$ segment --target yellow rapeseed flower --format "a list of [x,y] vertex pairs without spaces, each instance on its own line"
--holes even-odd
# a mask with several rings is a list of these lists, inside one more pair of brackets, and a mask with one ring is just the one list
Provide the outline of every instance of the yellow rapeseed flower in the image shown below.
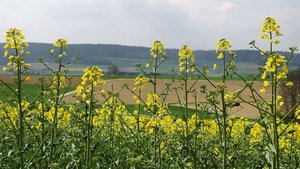
[[25,79],[27,81],[29,81],[31,79],[30,76],[26,76]]
[[217,44],[216,53],[220,51],[230,51],[231,45],[230,41],[226,40],[228,39],[222,38],[224,39],[219,40]]
[[[98,88],[100,84],[104,84],[106,82],[103,80],[103,76],[102,71],[99,67],[95,66],[90,66],[85,69],[84,72],[83,76],[81,78],[81,84],[77,86],[76,91],[76,97],[77,97],[85,101],[87,101],[88,97],[90,92],[96,88]],[[100,94],[102,91],[103,95],[105,91],[101,90],[100,89]]]
[[135,85],[134,89],[132,90],[140,89],[138,90],[143,90],[146,86],[148,82],[148,78],[146,78],[146,77],[142,75],[138,75],[135,79],[134,85]]
[[217,68],[217,64],[213,64],[213,69],[215,70]]
[[4,66],[4,67],[1,69],[5,72],[9,70],[8,68]]
[[161,42],[157,40],[158,41],[153,42],[152,46],[150,50],[150,53],[153,58],[156,58],[160,55],[165,55],[165,51],[164,44]]
[[265,87],[268,87],[269,85],[269,81],[266,81],[266,79],[263,83],[264,88]]
[[219,56],[218,54],[217,59],[221,59],[224,58],[224,54],[223,53],[219,53]]
[[286,82],[286,86],[289,87],[295,86],[294,85],[294,83],[290,81],[287,83]]
[[185,72],[194,71],[194,68],[190,69],[189,67],[195,63],[195,55],[194,57],[193,49],[190,47],[186,45],[183,45],[179,51],[178,54],[179,57],[178,64],[180,71],[180,72],[184,72],[185,70]]
[[[7,32],[5,36],[6,43],[4,46],[4,57],[10,56],[9,57],[9,61],[7,64],[10,68],[5,68],[3,69],[7,71],[11,68],[14,68],[20,67],[26,70],[30,67],[30,65],[26,63],[22,56],[27,56],[31,53],[27,51],[25,53],[25,48],[28,47],[28,43],[26,42],[25,41],[25,37],[22,32],[23,31],[15,28],[10,28]],[[12,52],[13,54],[10,53]]]
[[194,58],[193,49],[190,47],[186,45],[183,45],[180,50],[179,49],[178,55],[180,58],[180,60],[188,59],[190,58]]
[[266,91],[266,89],[265,88],[261,88],[260,91],[261,93],[265,93]]
[[267,73],[268,72],[264,71],[261,77],[263,79],[265,79],[267,77]]
[[68,43],[67,40],[63,39],[59,39],[52,45],[55,47],[68,47]]
[[[282,33],[280,31],[280,27],[276,22],[276,20],[272,17],[268,17],[264,20],[264,24],[263,24],[260,37],[263,39],[267,39],[272,40],[273,37],[276,36],[282,36]],[[275,44],[279,44],[279,41],[275,41],[274,40]],[[273,41],[272,42],[273,44]]]

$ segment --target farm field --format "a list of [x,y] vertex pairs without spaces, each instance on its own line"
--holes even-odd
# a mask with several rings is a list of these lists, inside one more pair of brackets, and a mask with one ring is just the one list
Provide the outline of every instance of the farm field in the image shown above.
[[[80,59],[78,55],[69,59],[69,42],[65,39],[57,39],[47,52],[53,62],[44,61],[45,58],[38,58],[39,64],[30,65],[30,49],[22,30],[11,28],[6,32],[3,55],[7,63],[0,68],[7,74],[0,74],[0,150],[0,168],[9,168],[90,169],[97,168],[162,169],[166,168],[175,169],[221,168],[254,169],[279,169],[283,168],[294,169],[300,168],[300,85],[299,80],[300,70],[289,67],[294,57],[299,55],[296,47],[289,48],[289,55],[283,55],[288,52],[277,52],[272,49],[281,43],[277,38],[283,35],[277,22],[273,17],[266,17],[259,37],[268,43],[266,50],[254,40],[248,44],[263,57],[252,64],[245,63],[238,64],[239,57],[230,40],[223,38],[217,41],[213,57],[208,59],[208,64],[200,65],[192,47],[183,44],[179,50],[167,50],[177,54],[178,58],[174,60],[176,68],[165,75],[159,71],[170,69],[163,64],[167,62],[168,57],[164,43],[158,40],[152,43],[147,59],[136,65],[136,76],[125,76],[111,75],[117,71],[116,65],[111,65],[110,70],[103,71],[99,66],[91,65],[83,68],[82,65],[69,67]],[[116,45],[108,45],[111,49],[101,54],[108,55],[112,53],[118,57],[123,56],[115,50]],[[127,51],[131,59],[120,60],[126,63],[142,60],[134,59],[138,52]],[[90,61],[96,63],[99,52],[89,50],[85,52],[95,55]],[[256,73],[250,73],[257,64],[261,65]],[[41,54],[48,45],[35,44],[45,48],[37,51]],[[68,68],[72,70],[77,75],[70,75]],[[148,48],[133,48],[144,51]],[[244,54],[250,51],[239,50]],[[112,57],[106,64],[112,63]],[[242,59],[251,61],[251,57]],[[116,47],[125,50],[121,45]],[[210,50],[207,54],[213,55]],[[35,70],[29,68],[36,66]]]
[[[129,90],[123,89],[124,84],[127,84],[130,89],[134,89],[134,79],[114,79],[112,80],[106,80],[105,85],[101,85],[99,91],[102,89],[109,91],[113,89],[116,92],[120,93],[120,98],[128,104],[135,104],[134,96]],[[252,118],[258,118],[259,116],[258,110],[246,104],[242,104],[240,108],[237,109],[235,108],[231,111],[232,115],[243,117]],[[176,82],[170,86],[171,90],[166,97],[166,103],[173,105],[178,105],[178,98],[175,91],[171,88],[180,85]],[[189,87],[194,84],[193,90],[194,89],[199,91],[201,85],[206,85],[208,90],[212,90],[212,87],[207,81],[201,80],[196,83],[195,80],[191,80],[187,83],[189,83]],[[235,91],[241,89],[243,86],[243,82],[235,80],[236,81],[228,81],[228,91]],[[157,88],[159,93],[167,89],[165,84],[173,82],[171,80],[163,79],[158,80]],[[73,97],[74,93],[75,92],[71,92],[66,94],[64,100],[68,102],[76,102],[76,98]],[[146,94],[150,92],[153,88],[151,84],[148,84],[143,93],[142,98],[144,101],[146,98]],[[246,100],[250,98],[250,90],[246,90],[240,95]],[[100,95],[100,91],[95,93],[95,98],[101,102],[104,98]],[[194,108],[195,106],[192,100],[194,100],[194,97],[190,95],[188,99],[192,101],[188,104],[190,108]],[[200,94],[196,99],[200,102],[205,102],[205,96]],[[260,89],[263,85],[260,83],[256,83],[255,86],[256,89]],[[264,93],[261,95],[265,98],[270,97],[270,93]],[[183,92],[179,92],[179,96],[182,101],[183,98]],[[214,81],[216,84],[221,82],[219,81]]]
[[[134,76],[104,76],[106,83],[102,85],[96,90],[95,97],[100,102],[104,100],[99,91],[103,89],[108,91],[112,89],[120,94],[120,98],[130,105],[134,105],[135,101],[133,97],[134,96],[129,90],[123,89],[124,84],[127,84],[130,89],[134,89]],[[174,106],[178,106],[178,98],[173,88],[179,85],[178,81],[177,83],[172,83],[171,77],[165,76],[158,77],[158,92],[163,92],[166,88],[166,84],[171,84],[170,89],[166,98],[166,103]],[[231,114],[241,117],[245,117],[254,119],[259,117],[258,109],[249,105],[245,103],[238,108],[234,108],[231,110]],[[37,85],[39,77],[40,78],[44,76],[31,76],[31,80],[27,81],[24,87],[24,94],[29,96],[30,99],[34,99],[39,89],[39,85]],[[74,90],[81,80],[79,76],[71,76],[70,87],[63,100],[70,103],[78,101],[74,96],[75,91]],[[235,91],[241,89],[244,85],[244,83],[236,78],[227,82],[229,91]],[[193,89],[200,91],[200,85],[206,85],[208,90],[212,90],[212,86],[208,82],[204,80],[200,80],[195,83],[196,80],[189,80],[189,86],[194,85]],[[0,79],[8,83],[12,83],[13,81],[12,75],[0,75]],[[141,99],[146,99],[146,94],[150,92],[153,88],[150,82],[145,89]],[[245,99],[250,99],[251,92],[247,88],[240,96]],[[188,99],[192,101],[188,104],[190,108],[194,108],[195,104],[193,103],[194,97],[190,95]],[[220,83],[220,77],[209,77],[215,84]],[[259,81],[253,86],[258,90],[263,87],[261,81]],[[200,102],[205,102],[205,96],[200,94],[196,99]],[[262,97],[267,98],[271,96],[269,92],[267,92],[262,94]],[[0,96],[4,99],[9,92],[9,91],[7,91]],[[183,92],[179,92],[180,99],[183,99]],[[49,82],[50,75],[43,77]]]

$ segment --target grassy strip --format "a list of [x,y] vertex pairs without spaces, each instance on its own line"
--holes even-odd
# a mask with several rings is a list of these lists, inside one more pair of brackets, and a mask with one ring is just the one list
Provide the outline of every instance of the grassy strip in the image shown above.
[[[136,77],[137,76],[117,75],[108,75],[104,76],[105,81],[106,80],[115,79],[135,79]],[[220,76],[208,76],[207,78],[210,80],[221,81],[222,79],[222,77]],[[232,77],[228,77],[228,80],[235,81],[243,81],[238,77],[234,76]],[[172,79],[172,76],[157,76],[157,79]],[[198,78],[198,76],[189,76],[189,79],[192,80],[197,80]],[[250,80],[253,78],[249,76],[248,76],[244,78],[246,79],[244,80]],[[205,80],[205,79],[201,77],[200,80]],[[260,81],[260,79],[256,79],[259,81]]]
[[[215,119],[215,115],[211,113],[207,112],[196,111],[195,109],[189,108],[188,109],[187,117],[190,118],[191,118],[192,115],[196,113],[201,117],[203,117],[205,119]],[[168,106],[170,114],[175,118],[183,118],[183,114],[184,114],[183,110],[178,106],[175,106],[172,105]],[[136,110],[136,105],[126,105],[128,110],[132,112],[135,110]],[[147,111],[142,109],[141,115],[149,115],[149,111],[148,113]]]
[[[34,84],[22,84],[22,96],[24,96],[31,100],[35,99],[35,97],[39,94],[40,90],[40,85]],[[12,98],[12,94],[11,91],[4,86],[2,85],[0,85],[0,100],[2,100],[4,102],[8,101],[8,99]],[[12,89],[16,89],[17,87],[17,85],[15,84],[8,84]],[[76,90],[74,89],[76,88],[69,87],[67,91],[68,92]]]

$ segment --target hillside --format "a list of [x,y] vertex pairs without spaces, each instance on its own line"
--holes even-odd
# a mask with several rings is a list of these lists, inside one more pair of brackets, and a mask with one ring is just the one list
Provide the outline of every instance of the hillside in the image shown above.
[[[107,66],[112,64],[116,65],[122,69],[127,68],[129,70],[133,69],[135,64],[140,63],[145,64],[149,56],[149,52],[150,48],[144,47],[128,46],[120,45],[98,44],[70,44],[68,54],[69,52],[69,56],[64,59],[69,62],[71,58],[79,55],[82,59],[75,64],[82,65],[98,65]],[[246,66],[253,65],[249,68],[251,69],[258,66],[258,65],[262,65],[265,61],[265,57],[261,56],[258,51],[250,50],[236,50],[238,57],[236,58],[236,62]],[[42,57],[48,62],[54,62],[54,60],[49,54],[48,56],[48,51],[52,48],[52,44],[42,43],[29,43],[29,48],[27,49],[31,52],[31,56],[26,61],[33,63],[37,62],[37,58]],[[197,62],[200,65],[207,64],[205,65],[210,65],[216,62],[216,55],[214,50],[195,50],[195,54]],[[166,51],[169,58],[164,66],[164,71],[168,72],[168,70],[177,66],[178,56],[177,57],[178,49],[167,49]],[[300,60],[299,56],[290,64],[293,66],[299,66]],[[7,58],[0,57],[0,65],[4,65]],[[0,53],[3,53],[3,42],[0,45]],[[289,52],[279,52],[284,55],[289,56]]]

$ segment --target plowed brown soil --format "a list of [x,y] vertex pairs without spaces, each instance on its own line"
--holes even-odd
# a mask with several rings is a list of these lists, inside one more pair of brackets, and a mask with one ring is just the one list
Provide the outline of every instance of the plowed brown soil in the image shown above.
[[[100,86],[101,89],[110,90],[120,93],[120,98],[128,104],[135,104],[135,100],[133,98],[134,95],[127,89],[123,87],[126,83],[129,89],[134,89],[134,79],[115,79],[113,80],[106,80],[106,84]],[[157,89],[158,93],[166,90],[166,84],[169,83],[170,87],[167,95],[163,95],[165,98],[166,103],[177,105],[179,104],[179,99],[184,101],[184,94],[179,88],[177,97],[174,87],[179,86],[179,82],[172,83],[172,81],[167,79],[159,79],[157,83]],[[230,110],[231,114],[251,118],[258,118],[259,114],[257,108],[243,102],[239,107],[236,107]],[[195,80],[191,80],[188,82],[189,88],[194,84],[191,91],[194,90],[199,91],[201,85],[207,85],[207,90],[211,90],[214,88],[207,81],[201,80],[195,83]],[[234,91],[243,89],[244,85],[242,81],[227,81],[226,83],[228,91]],[[250,89],[246,89],[241,93],[241,97],[245,100],[249,101],[253,99],[250,98],[251,94]],[[64,101],[69,102],[76,102],[77,100],[73,96],[75,92],[70,92],[65,95]],[[142,98],[145,100],[147,93],[153,91],[153,86],[149,83],[144,91],[143,89]],[[80,77],[72,77],[71,82],[71,87],[76,87],[81,81]],[[13,82],[13,79],[11,75],[0,75],[0,79],[6,82]],[[194,106],[195,97],[190,93],[188,97],[189,101],[189,108]],[[39,76],[32,76],[30,81],[28,81],[25,83],[34,84],[38,83]],[[204,95],[197,91],[197,100],[201,102],[205,102],[206,100]],[[254,88],[258,90],[263,87],[261,82],[254,83]],[[262,98],[270,98],[271,94],[267,92],[265,93],[261,93]],[[103,99],[99,92],[96,92],[96,97],[99,101],[103,101]],[[213,81],[214,84],[220,83],[220,81]],[[50,76],[46,76],[45,79],[49,80]]]
[[[129,89],[134,89],[134,79],[116,79],[114,80],[107,80],[105,85],[103,85],[99,88],[106,90],[112,90],[120,94],[120,98],[129,104],[135,104],[135,100],[133,98],[134,94],[129,90],[123,87],[126,83]],[[183,103],[184,99],[184,94],[182,90],[178,89],[178,97],[174,88],[179,85],[179,82],[172,83],[172,80],[162,79],[158,79],[157,90],[159,94],[163,91],[166,91],[166,85],[167,83],[171,84],[170,89],[167,95],[161,95],[166,98],[165,102],[170,104],[179,105],[179,98]],[[243,103],[238,107],[236,107],[230,110],[231,114],[251,118],[258,118],[259,114],[257,108],[245,103]],[[188,82],[189,88],[194,84],[194,85],[191,91],[195,89],[195,90],[199,91],[201,85],[206,85],[208,90],[212,90],[214,88],[206,81],[201,80],[196,83],[195,80],[191,80]],[[228,91],[232,91],[241,90],[245,85],[240,81],[228,81],[227,86]],[[245,89],[241,94],[242,98],[248,101],[252,100],[250,97],[251,93],[249,89]],[[143,91],[142,95],[142,99],[145,100],[146,98],[146,94],[153,91],[153,87],[150,83]],[[65,96],[64,100],[70,102],[74,102],[77,100],[73,96],[75,92],[70,92]],[[189,107],[194,107],[195,98],[192,93],[188,95],[189,103]],[[202,102],[206,102],[205,95],[199,93],[198,91],[197,101]],[[96,97],[98,100],[103,101],[103,97],[97,91]],[[271,93],[263,93],[260,95],[264,98],[269,98]],[[257,83],[253,85],[258,90],[262,87],[261,83]],[[216,84],[221,82],[214,81],[215,85]]]

